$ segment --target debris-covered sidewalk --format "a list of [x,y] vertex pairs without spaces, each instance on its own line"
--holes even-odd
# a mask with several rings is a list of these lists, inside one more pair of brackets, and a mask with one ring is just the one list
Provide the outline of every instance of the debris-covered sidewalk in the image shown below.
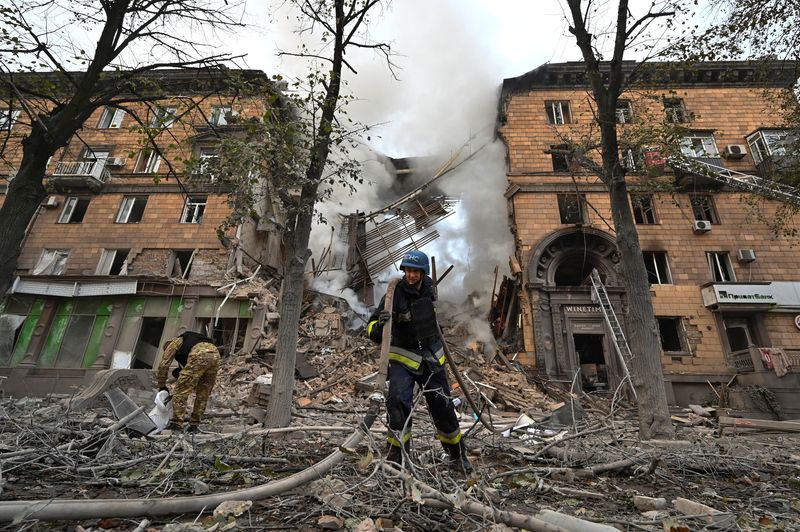
[[[201,433],[143,436],[126,428],[105,405],[76,412],[63,397],[3,399],[0,439],[0,516],[7,501],[40,500],[6,519],[5,530],[338,530],[506,530],[510,527],[537,530],[721,530],[800,529],[800,434],[791,423],[768,426],[769,432],[753,431],[753,425],[726,420],[723,409],[696,407],[675,413],[679,440],[664,442],[638,441],[635,409],[600,395],[574,395],[529,374],[513,362],[514,354],[474,340],[455,322],[444,329],[468,390],[455,386],[457,408],[475,472],[467,476],[447,469],[424,406],[416,406],[412,465],[401,472],[385,462],[385,412],[381,411],[366,433],[361,428],[372,403],[370,379],[376,368],[376,348],[360,336],[345,334],[346,320],[330,306],[307,313],[298,347],[311,371],[298,382],[292,427],[266,430],[257,422],[271,370],[269,337],[258,351],[226,358]],[[45,521],[32,517],[53,498],[91,502],[97,499],[142,500],[143,512],[120,518],[111,503],[91,518]],[[202,501],[194,511],[163,514],[147,502]],[[480,423],[466,400],[467,390],[495,431]],[[138,403],[150,408],[153,392],[128,390]]]

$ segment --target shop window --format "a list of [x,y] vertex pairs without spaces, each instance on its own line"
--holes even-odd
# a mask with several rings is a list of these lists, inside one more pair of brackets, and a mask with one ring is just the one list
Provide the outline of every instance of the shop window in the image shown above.
[[104,249],[96,270],[96,275],[127,275],[128,266],[127,261],[130,249]]
[[616,112],[616,120],[618,124],[627,124],[632,122],[633,116],[633,110],[631,100],[621,99],[617,101]]
[[116,219],[116,223],[138,223],[142,220],[144,211],[147,204],[148,198],[147,196],[124,196]]
[[631,201],[633,209],[634,219],[636,224],[648,225],[657,223],[653,203],[654,203],[652,194],[636,194],[631,196]]
[[712,224],[718,224],[719,220],[714,205],[713,197],[709,195],[690,195],[690,201],[695,220],[706,221]]
[[207,202],[207,197],[203,196],[188,196],[186,202],[185,207],[181,219],[181,223],[193,223],[197,224],[202,223],[204,212]]
[[711,276],[714,282],[732,282],[736,281],[729,253],[727,252],[706,252],[707,259],[711,273]]
[[226,356],[238,352],[243,348],[247,328],[248,318],[220,318],[216,320],[213,318],[196,318],[196,330],[208,335],[214,339],[216,345],[222,348],[222,354]]
[[679,353],[683,354],[687,352],[684,330],[681,318],[673,317],[658,317],[657,320],[661,342],[661,346],[664,353]]
[[81,223],[84,218],[90,202],[90,198],[74,197],[68,197],[65,202],[64,208],[59,218],[58,223],[69,223],[74,224]]
[[125,114],[125,110],[109,107],[105,107],[97,126],[98,129],[115,129],[121,127]]
[[143,317],[138,340],[135,347],[131,364],[131,369],[152,369],[158,353],[166,321],[165,317]]
[[70,251],[67,249],[44,249],[36,265],[32,271],[32,275],[61,275],[64,273],[66,264]]
[[666,252],[661,252],[645,251],[642,253],[648,276],[648,280],[650,284],[671,284],[671,277]]
[[561,223],[564,224],[581,224],[586,223],[585,208],[585,196],[582,194],[558,194],[558,201]]
[[545,103],[546,111],[548,119],[548,123],[556,125],[567,124],[572,122],[571,118],[570,105],[569,101],[546,101]]

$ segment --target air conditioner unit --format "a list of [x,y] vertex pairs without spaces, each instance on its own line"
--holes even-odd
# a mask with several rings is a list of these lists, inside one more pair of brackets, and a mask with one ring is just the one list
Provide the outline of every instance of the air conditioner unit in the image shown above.
[[704,220],[695,220],[693,225],[693,229],[695,233],[704,233],[712,231],[712,226],[711,222]]
[[127,161],[127,159],[123,157],[114,157],[106,159],[106,166],[113,166],[120,167],[125,165]]
[[739,249],[737,252],[737,258],[739,262],[747,263],[752,262],[756,260],[756,255],[754,249]]
[[724,157],[732,159],[740,159],[744,157],[747,153],[747,149],[745,145],[727,145],[724,151]]
[[44,207],[50,209],[58,207],[60,203],[58,199],[54,196],[49,196],[40,204]]

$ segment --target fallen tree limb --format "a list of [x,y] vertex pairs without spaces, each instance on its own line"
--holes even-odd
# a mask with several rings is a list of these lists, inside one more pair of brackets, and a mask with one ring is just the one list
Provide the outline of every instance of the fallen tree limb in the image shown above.
[[501,522],[513,527],[540,532],[569,532],[569,530],[546,522],[533,516],[510,511],[499,510],[476,501],[468,500],[461,502],[456,501],[455,497],[443,493],[414,478],[410,475],[393,468],[385,463],[382,468],[389,474],[402,479],[420,490],[423,505],[442,508],[456,508],[466,513],[490,519],[494,522]]
[[734,418],[722,416],[719,420],[720,435],[725,427],[731,427],[735,429],[771,430],[785,432],[800,432],[800,422],[792,421],[780,421],[740,418]]
[[233,500],[259,500],[282,493],[324,476],[332,467],[344,459],[346,453],[341,449],[349,449],[357,445],[363,438],[377,417],[379,403],[374,401],[367,413],[352,435],[335,451],[319,462],[304,470],[282,479],[250,488],[209,495],[158,499],[100,499],[90,500],[60,499],[5,501],[0,502],[0,522],[14,521],[19,522],[29,519],[52,520],[81,520],[102,517],[128,517],[151,516],[210,511],[224,501]]

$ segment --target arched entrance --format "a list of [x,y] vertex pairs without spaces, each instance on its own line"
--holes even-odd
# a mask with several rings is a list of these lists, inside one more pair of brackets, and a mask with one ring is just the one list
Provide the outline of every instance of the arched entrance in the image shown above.
[[617,357],[600,308],[592,299],[590,277],[592,269],[597,269],[616,308],[621,310],[624,303],[624,290],[617,267],[619,258],[613,236],[592,228],[571,227],[552,233],[543,239],[531,253],[525,269],[526,286],[533,316],[534,340],[537,364],[551,379],[571,384],[577,372],[581,374],[578,380],[584,389],[611,389],[619,383],[621,375]]

